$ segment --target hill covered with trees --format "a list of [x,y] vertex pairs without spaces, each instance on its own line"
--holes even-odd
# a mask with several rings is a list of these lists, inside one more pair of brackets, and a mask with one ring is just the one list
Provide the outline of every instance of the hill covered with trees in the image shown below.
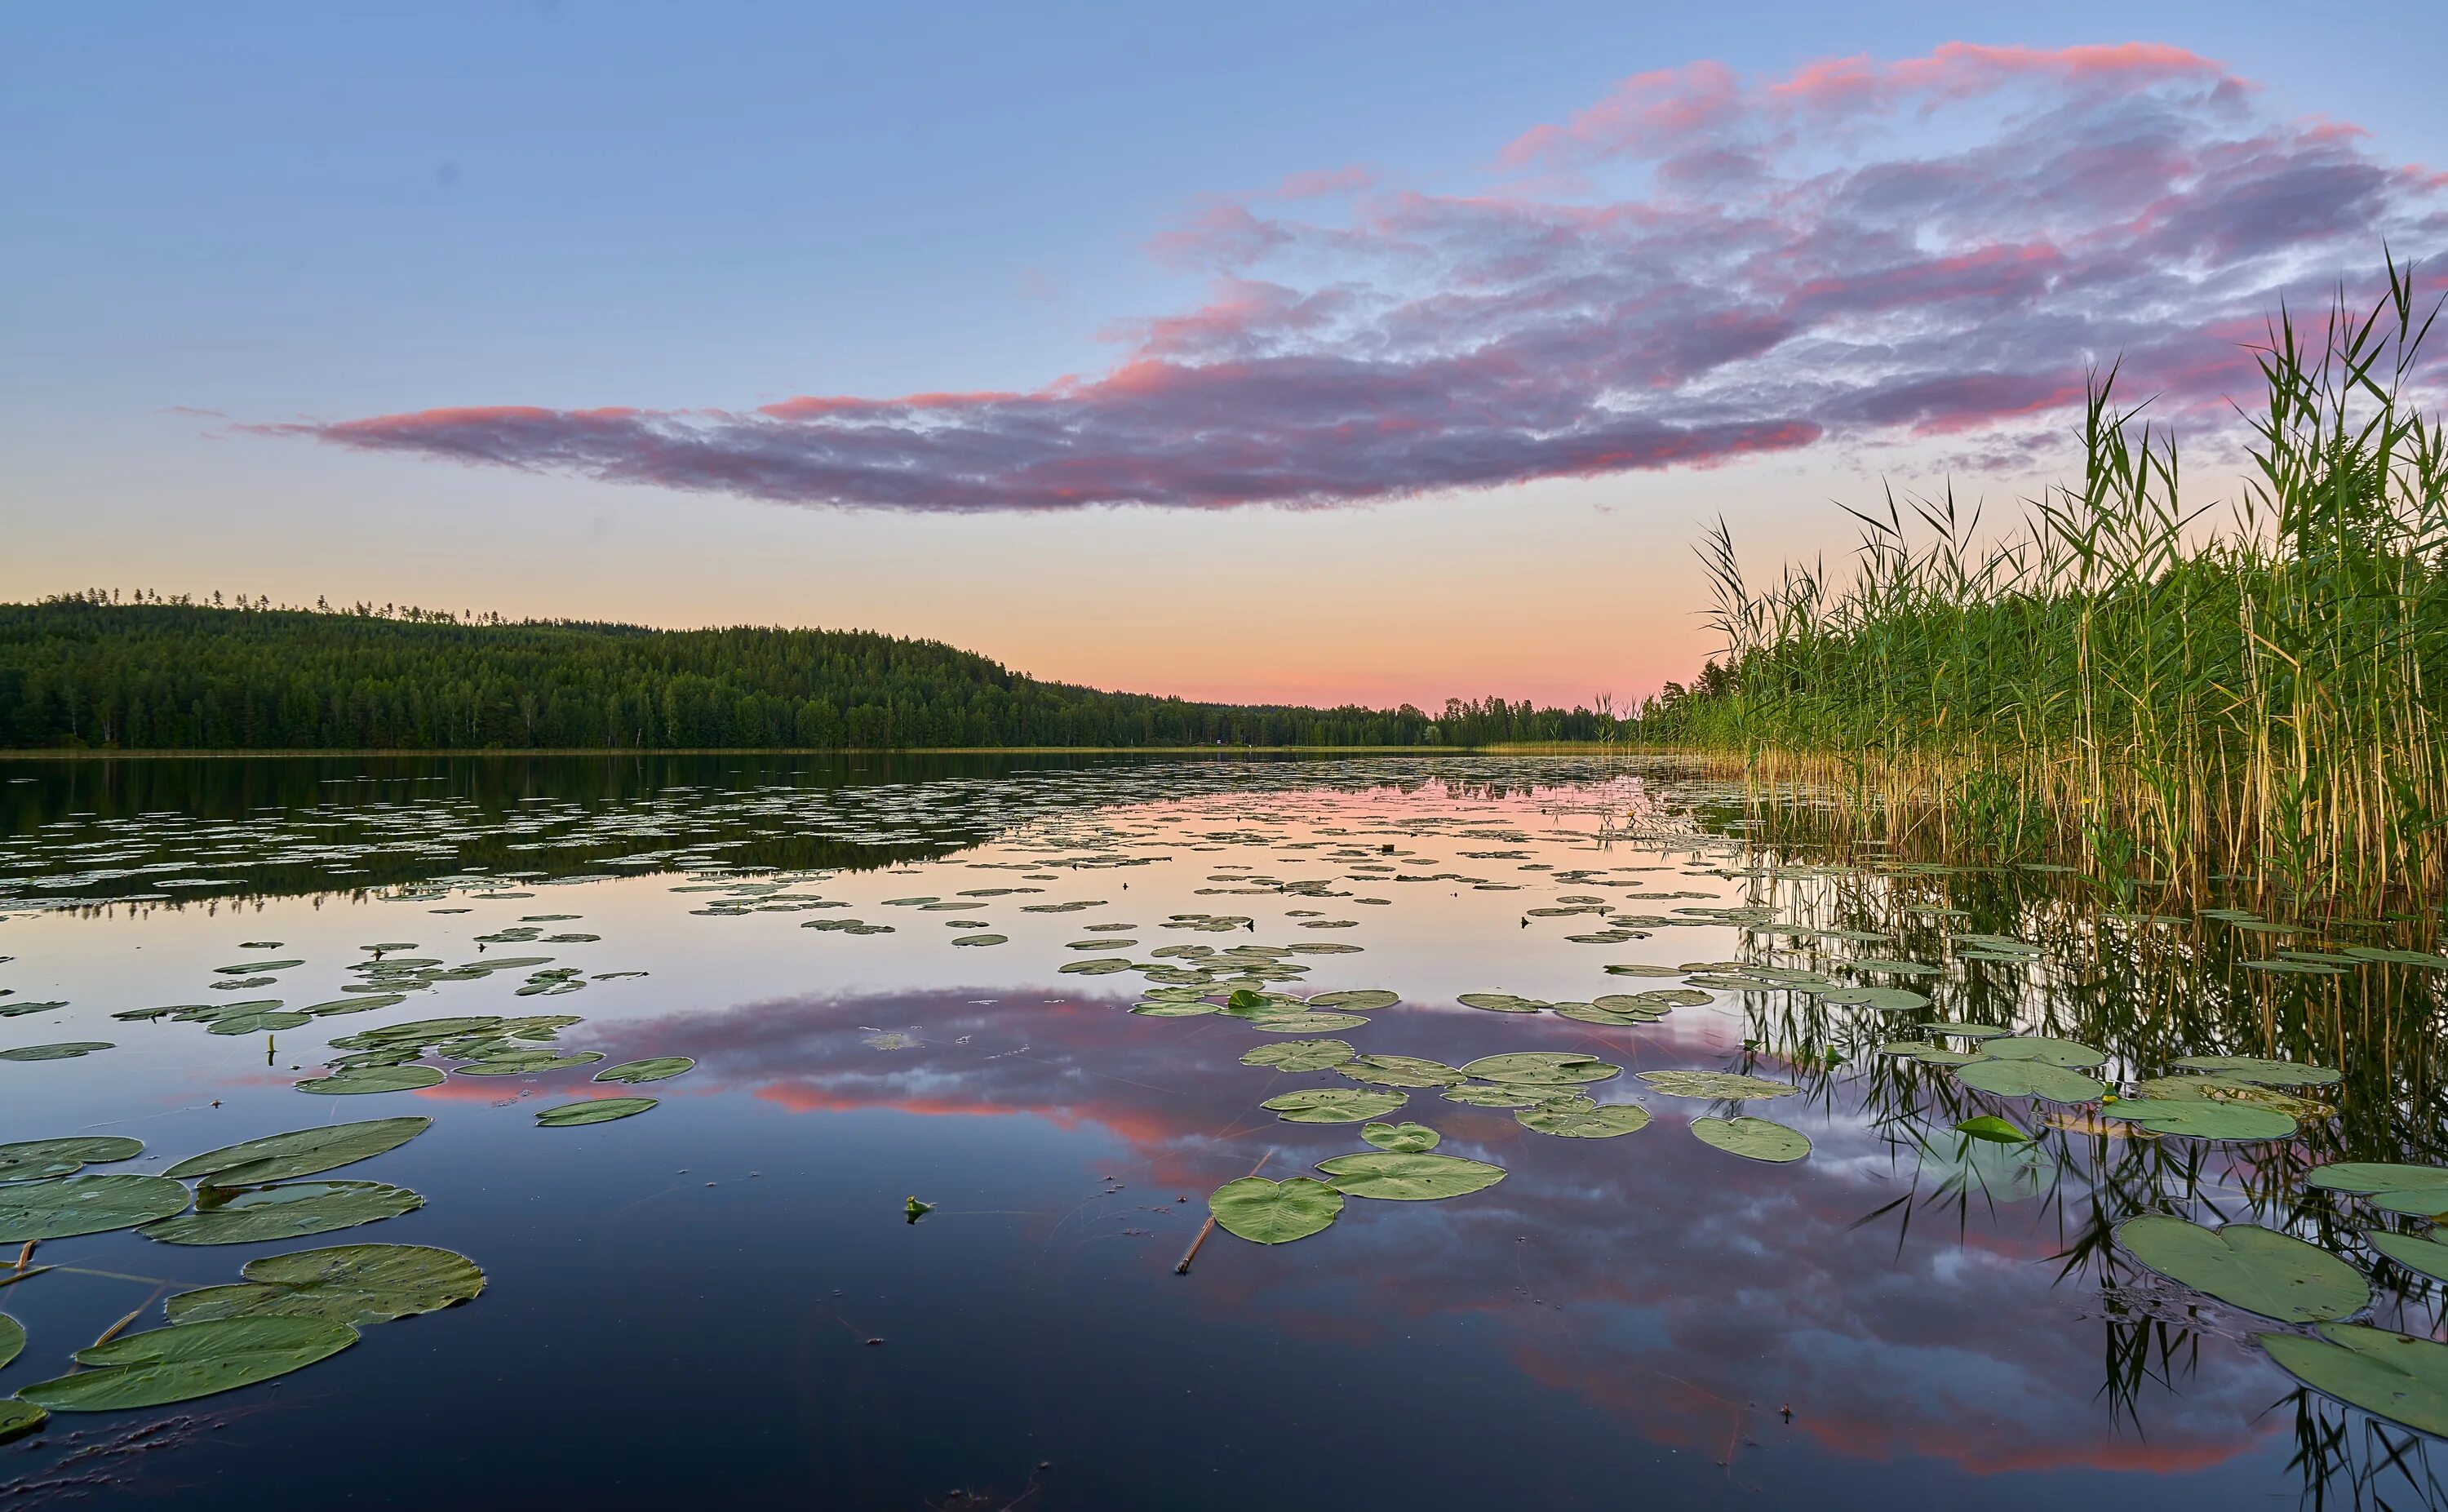
[[511,622],[401,608],[297,609],[156,600],[124,603],[100,591],[0,606],[0,747],[146,750],[496,750],[546,749],[1111,747],[1214,745],[1440,746],[1597,739],[1620,728],[1610,715],[1490,699],[1451,701],[1436,716],[1407,705],[1392,710],[1211,704],[1042,681],[943,643],[868,633],[751,627],[678,631],[580,622]]

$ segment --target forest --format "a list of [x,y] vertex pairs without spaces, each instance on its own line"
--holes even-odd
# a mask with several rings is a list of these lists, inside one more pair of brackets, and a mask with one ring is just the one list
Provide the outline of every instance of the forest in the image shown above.
[[364,604],[337,609],[166,601],[124,602],[94,589],[0,607],[0,746],[10,749],[188,750],[897,749],[1210,746],[1440,747],[1611,739],[1622,727],[1609,713],[1489,699],[1448,700],[1442,711],[1214,704],[1042,681],[943,643],[866,632],[746,627],[674,631],[612,623],[507,621]]

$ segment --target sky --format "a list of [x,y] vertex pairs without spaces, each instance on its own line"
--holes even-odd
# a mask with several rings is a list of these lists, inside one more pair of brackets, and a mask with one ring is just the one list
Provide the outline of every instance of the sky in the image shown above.
[[2377,287],[2383,244],[2448,289],[2448,146],[2428,8],[2382,2],[2321,19],[2243,4],[1641,8],[1597,4],[913,7],[557,5],[15,7],[0,26],[0,599],[105,586],[694,625],[747,622],[870,629],[947,641],[1042,678],[1213,699],[1440,704],[1448,697],[1636,699],[1709,654],[1699,533],[1722,517],[1756,568],[1847,549],[1845,504],[1948,486],[1999,518],[2065,471],[2087,370],[2108,363],[2206,458],[2200,503],[2222,499],[2255,337],[2274,308]]

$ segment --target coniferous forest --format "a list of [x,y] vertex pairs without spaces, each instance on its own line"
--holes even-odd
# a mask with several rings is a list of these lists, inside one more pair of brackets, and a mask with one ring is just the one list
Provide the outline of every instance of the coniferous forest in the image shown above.
[[1042,681],[946,644],[870,633],[750,627],[677,631],[579,622],[514,622],[366,605],[335,611],[158,601],[121,603],[100,590],[0,607],[0,748],[145,750],[430,750],[1268,746],[1445,746],[1600,739],[1620,728],[1609,713],[1540,707],[1498,698],[1448,700],[1443,712],[1211,704]]

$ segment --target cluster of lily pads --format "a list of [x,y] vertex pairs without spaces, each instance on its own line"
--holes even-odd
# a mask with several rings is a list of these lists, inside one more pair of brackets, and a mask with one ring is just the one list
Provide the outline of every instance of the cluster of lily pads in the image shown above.
[[[241,1266],[238,1282],[172,1294],[165,1302],[166,1326],[119,1335],[116,1329],[73,1353],[70,1372],[24,1386],[0,1404],[0,1441],[33,1432],[51,1412],[101,1411],[163,1406],[250,1385],[312,1365],[357,1343],[360,1329],[471,1301],[486,1286],[483,1270],[456,1252],[412,1244],[357,1243],[261,1257]],[[141,1141],[118,1136],[80,1136],[0,1144],[0,1244],[22,1245],[15,1270],[0,1273],[0,1286],[13,1286],[59,1267],[29,1263],[41,1241],[129,1229],[158,1243],[201,1246],[292,1239],[344,1230],[401,1215],[423,1205],[420,1194],[389,1183],[364,1180],[303,1180],[396,1149],[430,1128],[430,1119],[411,1116],[307,1129],[246,1140],[182,1160],[162,1175],[83,1174],[88,1165],[120,1163],[143,1153]],[[28,1342],[23,1325],[0,1313],[0,1367],[12,1362]]]

